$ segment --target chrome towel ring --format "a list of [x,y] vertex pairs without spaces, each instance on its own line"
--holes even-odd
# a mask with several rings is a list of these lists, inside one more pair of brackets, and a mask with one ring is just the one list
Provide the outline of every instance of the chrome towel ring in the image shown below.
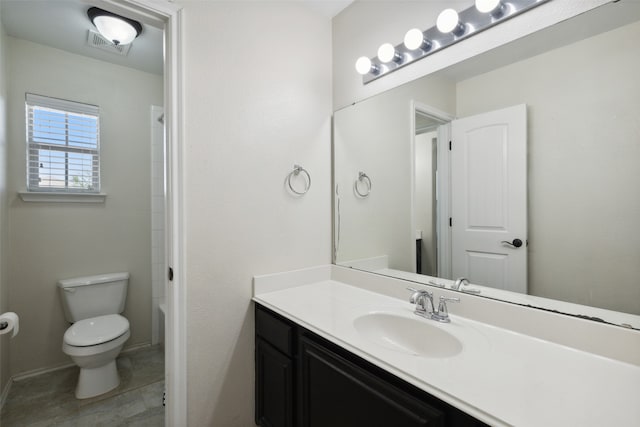
[[[302,195],[306,194],[309,190],[311,186],[311,178],[309,173],[303,167],[298,165],[294,165],[293,171],[288,174],[287,178],[287,182],[290,190],[294,193],[298,195]],[[293,186],[291,181],[293,176],[298,176],[301,172],[306,175],[307,182],[305,187],[303,191],[297,191]]]
[[[371,192],[372,186],[371,180],[367,175],[367,174],[361,171],[360,170],[358,177],[358,178],[354,183],[354,189],[358,196],[363,197],[368,197]],[[363,182],[366,186],[366,190],[362,193],[359,188],[359,183]]]

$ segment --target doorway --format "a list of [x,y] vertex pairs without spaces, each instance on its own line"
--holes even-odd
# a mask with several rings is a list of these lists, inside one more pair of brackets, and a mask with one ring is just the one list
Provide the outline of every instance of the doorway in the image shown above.
[[413,171],[412,230],[415,235],[414,258],[415,273],[437,277],[449,277],[451,269],[450,264],[450,231],[447,222],[449,215],[449,171],[450,167],[448,143],[450,139],[450,122],[455,118],[449,114],[413,100],[411,104],[412,165]]
[[[167,389],[166,424],[171,425],[186,425],[186,359],[184,293],[182,286],[184,280],[181,257],[173,254],[182,254],[180,204],[179,200],[181,183],[179,158],[180,148],[180,125],[181,121],[179,103],[180,95],[179,91],[180,71],[177,52],[180,35],[178,31],[180,19],[180,9],[171,3],[162,3],[143,0],[97,0],[91,5],[103,8],[139,21],[144,25],[160,29],[163,35],[165,49],[164,56],[164,77],[160,85],[164,91],[164,103],[162,98],[155,103],[164,104],[166,136],[164,150],[165,155],[166,197],[163,203],[166,209],[165,228],[167,232],[164,238],[165,254],[160,274],[167,286],[166,291],[166,364],[165,377]],[[167,271],[170,266],[175,273],[172,281],[168,278]],[[63,272],[53,274],[46,274],[55,280],[61,274],[70,274]],[[115,195],[106,203],[117,204],[117,199]],[[33,350],[32,357],[38,357],[39,352]],[[139,141],[148,148],[149,144],[144,141]],[[99,76],[94,74],[94,78],[99,81]],[[148,129],[148,120],[143,122]],[[26,5],[30,2],[18,2]],[[16,342],[7,344],[16,346]],[[84,206],[85,211],[91,209]]]
[[[521,105],[458,119],[431,107],[414,101],[412,105],[413,175],[412,227],[416,234],[415,261],[415,272],[440,278],[466,277],[474,283],[526,294],[527,251],[526,180],[526,105]],[[435,271],[431,266],[435,257]],[[433,155],[427,158],[425,151]]]

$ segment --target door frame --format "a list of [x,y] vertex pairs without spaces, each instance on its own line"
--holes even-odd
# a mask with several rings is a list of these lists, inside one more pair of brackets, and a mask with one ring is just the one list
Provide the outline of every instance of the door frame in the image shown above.
[[164,91],[165,125],[165,183],[166,187],[165,208],[165,264],[173,269],[173,281],[166,279],[165,356],[165,387],[166,393],[165,426],[187,426],[187,363],[186,304],[185,239],[183,214],[184,210],[183,145],[183,61],[180,46],[183,38],[182,15],[181,7],[169,2],[162,2],[151,0],[94,0],[93,5],[136,19],[147,25],[153,26],[164,30]]
[[[428,116],[440,122],[438,129],[437,156],[437,176],[436,191],[438,198],[436,206],[437,226],[437,276],[443,278],[450,278],[451,272],[451,230],[448,224],[448,219],[450,215],[450,159],[449,142],[451,138],[451,123],[456,117],[450,114],[418,101],[410,100],[410,165],[411,175],[410,204],[411,208],[410,217],[410,236],[414,236],[416,227],[415,208],[415,175],[416,113]],[[411,248],[413,271],[416,272],[416,248],[415,241],[411,238]]]

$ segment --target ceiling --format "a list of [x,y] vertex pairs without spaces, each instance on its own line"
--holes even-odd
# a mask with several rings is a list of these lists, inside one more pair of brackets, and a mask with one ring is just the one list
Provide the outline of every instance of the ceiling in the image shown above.
[[[5,31],[8,35],[82,55],[159,75],[163,74],[163,30],[143,24],[143,30],[140,36],[134,40],[126,56],[104,51],[88,45],[88,30],[97,31],[88,18],[86,12],[91,5],[89,0],[0,0],[0,13]],[[351,4],[354,0],[301,0],[301,2],[315,12],[330,19]]]
[[324,16],[330,19],[334,17],[351,4],[355,0],[303,0],[303,3],[307,5],[311,9]]
[[143,24],[143,31],[132,43],[127,56],[105,51],[89,46],[87,42],[89,30],[97,31],[88,18],[86,12],[91,5],[83,0],[0,0],[2,22],[6,33],[11,36],[60,49],[77,54],[159,75],[163,74],[163,30]]

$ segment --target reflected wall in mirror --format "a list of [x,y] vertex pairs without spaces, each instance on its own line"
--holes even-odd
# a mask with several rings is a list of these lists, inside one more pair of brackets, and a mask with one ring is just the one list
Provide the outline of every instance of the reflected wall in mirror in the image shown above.
[[[630,323],[640,328],[640,236],[636,229],[640,211],[639,124],[640,105],[640,51],[635,43],[640,37],[640,3],[625,1],[606,5],[501,48],[391,90],[334,113],[334,167],[336,192],[336,263],[418,281],[445,283],[432,277],[452,279],[449,263],[451,255],[449,217],[461,214],[451,211],[449,180],[457,170],[449,171],[448,128],[439,124],[440,135],[431,133],[428,138],[436,138],[436,172],[424,170],[426,159],[416,116],[416,105],[426,105],[446,116],[466,117],[519,104],[527,105],[527,232],[528,246],[526,282],[527,293],[535,298],[483,288],[483,295],[570,312],[560,301],[600,308],[596,316],[613,323]],[[368,198],[360,198],[350,190],[359,170],[365,170],[375,186]],[[424,212],[426,200],[432,200],[435,207],[430,213],[437,226],[429,228],[430,215]],[[437,197],[427,196],[430,176],[437,179]],[[430,229],[436,229],[436,245],[426,242]],[[422,231],[422,245],[415,244]],[[618,317],[619,312],[635,315]],[[422,250],[419,262],[417,248]]]

